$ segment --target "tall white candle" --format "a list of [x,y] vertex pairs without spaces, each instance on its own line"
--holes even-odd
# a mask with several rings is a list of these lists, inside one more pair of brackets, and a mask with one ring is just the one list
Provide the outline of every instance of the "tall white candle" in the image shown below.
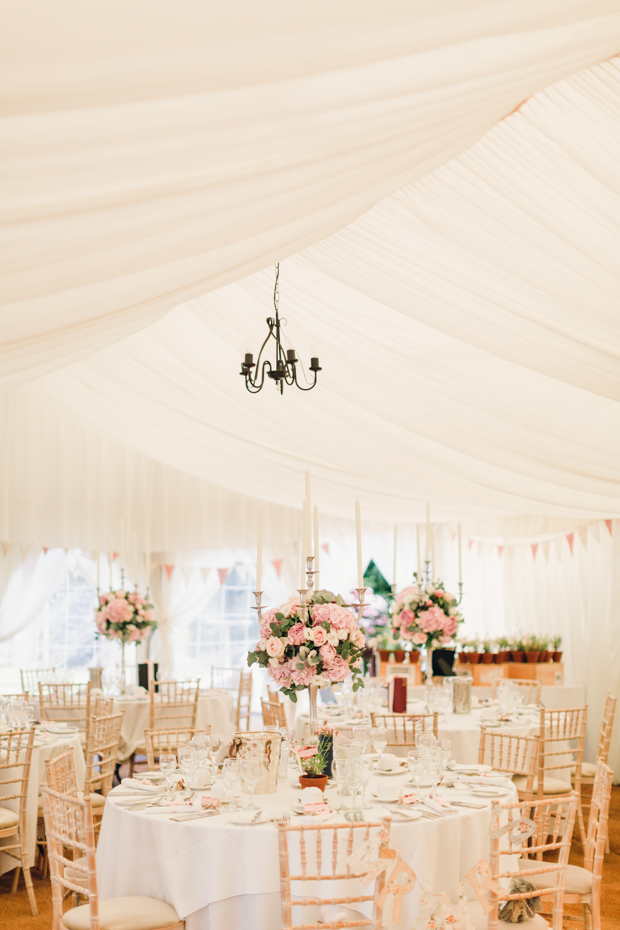
[[259,592],[262,590],[261,586],[262,582],[263,542],[264,505],[265,504],[259,501],[258,508],[258,519],[257,542],[257,553],[256,576],[256,591]]
[[137,589],[138,586],[138,567],[137,544],[137,534],[133,532],[133,556],[134,578],[134,584]]
[[100,589],[100,564],[101,548],[100,541],[98,538],[97,543],[97,593]]
[[311,504],[311,479],[310,470],[308,466],[305,472],[305,497]]
[[431,582],[437,581],[437,569],[435,555],[435,544],[434,527],[432,524],[430,529],[431,539],[431,573],[430,578]]
[[421,581],[422,577],[422,564],[421,547],[420,532],[420,528],[419,524],[416,524],[416,530],[417,552],[418,576],[418,580]]
[[395,588],[396,586],[397,557],[397,525],[394,525],[394,534],[393,557],[393,584]]
[[123,573],[125,569],[125,560],[124,537],[124,521],[121,517],[120,526],[120,568]]
[[363,570],[362,551],[361,522],[360,502],[356,499],[355,504],[356,539],[357,547],[357,557],[358,579],[358,588],[364,588]]
[[150,539],[147,535],[146,544],[146,581],[147,591],[150,587],[151,562]]
[[300,582],[300,589],[307,589],[306,565],[306,561],[309,551],[309,547],[308,543],[309,539],[310,511],[310,503],[307,498],[303,501],[302,522],[301,551]]
[[318,505],[315,505],[313,513],[314,519],[314,562],[313,564],[315,573],[314,578],[314,582],[315,590],[318,590],[319,582],[319,570],[320,572],[319,563],[319,510]]
[[109,546],[109,563],[110,585],[109,590],[112,591],[113,589],[113,554],[112,539],[110,539]]
[[462,582],[462,540],[461,525],[459,522],[458,527],[458,581],[460,585]]
[[427,502],[426,509],[426,561],[429,561],[430,557],[430,503]]

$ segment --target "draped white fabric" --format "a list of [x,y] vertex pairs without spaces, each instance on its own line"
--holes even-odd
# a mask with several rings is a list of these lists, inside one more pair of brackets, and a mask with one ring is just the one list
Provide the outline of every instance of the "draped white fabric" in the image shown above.
[[[187,526],[196,546],[248,543],[254,515],[251,499],[264,498],[277,508],[297,507],[302,494],[302,471],[309,463],[315,482],[315,494],[324,514],[349,519],[357,495],[369,521],[420,521],[430,499],[435,522],[516,515],[594,518],[620,512],[620,413],[616,370],[620,341],[616,308],[620,290],[616,256],[620,250],[620,172],[612,155],[620,145],[620,59],[614,59],[539,94],[464,154],[430,176],[384,201],[351,226],[281,265],[281,303],[288,334],[304,360],[317,353],[323,365],[318,389],[304,396],[291,389],[282,398],[269,388],[253,399],[246,395],[237,371],[240,353],[261,343],[273,285],[271,269],[182,306],[139,333],[7,396],[4,413],[12,440],[0,452],[19,501],[37,500],[40,475],[16,467],[12,449],[24,441],[41,450],[41,468],[50,469],[45,444],[57,442],[50,426],[40,436],[28,418],[48,421],[48,409],[66,425],[69,462],[63,462],[60,485],[71,470],[77,448],[88,460],[95,428],[119,444],[90,454],[88,486],[107,486],[114,521],[128,508],[140,532],[150,519],[161,528],[156,548],[179,548]],[[163,496],[131,493],[149,459],[157,460]],[[281,544],[298,535],[298,517],[281,510],[277,522]],[[71,544],[85,543],[87,513],[75,508]],[[38,526],[48,507],[44,500],[24,539],[45,542]],[[123,446],[124,474],[110,470],[107,458]],[[171,499],[197,500],[194,512],[169,507]],[[191,531],[195,514],[212,513],[201,533]],[[81,493],[80,475],[68,484],[71,497]],[[191,494],[180,493],[184,481],[191,483]]]
[[103,7],[67,0],[48,5],[27,0],[5,5],[3,55],[5,126],[2,200],[5,218],[0,247],[6,267],[0,369],[5,385],[16,384],[80,358],[141,328],[178,304],[255,271],[338,230],[385,196],[461,153],[531,94],[617,53],[620,27],[618,0],[535,0],[495,3],[479,0],[444,0],[440,2],[357,0],[300,5],[281,0],[213,5],[191,0],[182,6],[144,0],[128,4],[114,0]]
[[0,642],[10,639],[31,623],[43,609],[57,585],[61,582],[69,567],[70,554],[59,548],[50,549],[46,552],[31,547],[23,560],[16,548],[12,548],[1,560],[0,577]]

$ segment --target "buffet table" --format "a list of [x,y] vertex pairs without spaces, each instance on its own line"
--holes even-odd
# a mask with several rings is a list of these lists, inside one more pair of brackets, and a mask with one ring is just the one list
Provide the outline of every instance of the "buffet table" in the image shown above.
[[[229,930],[233,926],[267,930],[280,926],[278,832],[270,818],[275,811],[290,809],[301,793],[288,782],[279,784],[277,793],[255,797],[267,821],[253,825],[234,825],[229,813],[183,822],[174,821],[162,809],[133,812],[123,808],[109,795],[96,855],[101,899],[126,895],[146,895],[162,898],[174,906],[189,930]],[[490,801],[458,792],[458,797],[486,805],[478,809],[461,808],[442,819],[403,820],[393,805],[392,841],[416,873],[418,881],[413,891],[404,897],[401,924],[392,922],[390,904],[383,924],[389,930],[411,926],[422,890],[444,892],[455,902],[464,872],[486,854],[490,815]],[[370,800],[379,781],[404,788],[408,782],[408,773],[372,777],[367,796]],[[378,805],[366,813],[366,820],[379,820],[389,807]],[[516,801],[516,791],[510,786],[501,797],[501,801]],[[457,798],[457,791],[445,788],[441,793],[448,801]],[[207,793],[221,797],[223,793],[219,780]],[[336,791],[328,788],[327,801],[336,804]]]

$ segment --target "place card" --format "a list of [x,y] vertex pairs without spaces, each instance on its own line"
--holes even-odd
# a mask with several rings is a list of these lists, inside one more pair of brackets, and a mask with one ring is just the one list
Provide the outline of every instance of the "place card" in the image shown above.
[[403,804],[410,805],[418,802],[419,798],[415,793],[409,793],[402,796],[401,800]]
[[305,813],[322,814],[331,812],[331,809],[327,803],[323,802],[315,802],[313,803],[308,803],[303,805]]

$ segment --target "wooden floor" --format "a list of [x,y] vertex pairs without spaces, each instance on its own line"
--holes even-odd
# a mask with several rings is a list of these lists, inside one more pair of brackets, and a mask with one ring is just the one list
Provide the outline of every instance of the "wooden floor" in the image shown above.
[[[50,882],[41,880],[36,872],[32,872],[39,913],[38,917],[31,916],[22,878],[20,880],[18,891],[14,896],[10,894],[12,873],[0,877],[0,930],[51,930],[52,917]],[[612,789],[612,797],[610,815],[610,837],[611,853],[606,857],[603,878],[602,916],[601,930],[620,930],[620,786]],[[570,861],[581,866],[583,861],[581,845],[576,831]],[[572,921],[564,921],[567,928],[582,928],[583,924]]]

